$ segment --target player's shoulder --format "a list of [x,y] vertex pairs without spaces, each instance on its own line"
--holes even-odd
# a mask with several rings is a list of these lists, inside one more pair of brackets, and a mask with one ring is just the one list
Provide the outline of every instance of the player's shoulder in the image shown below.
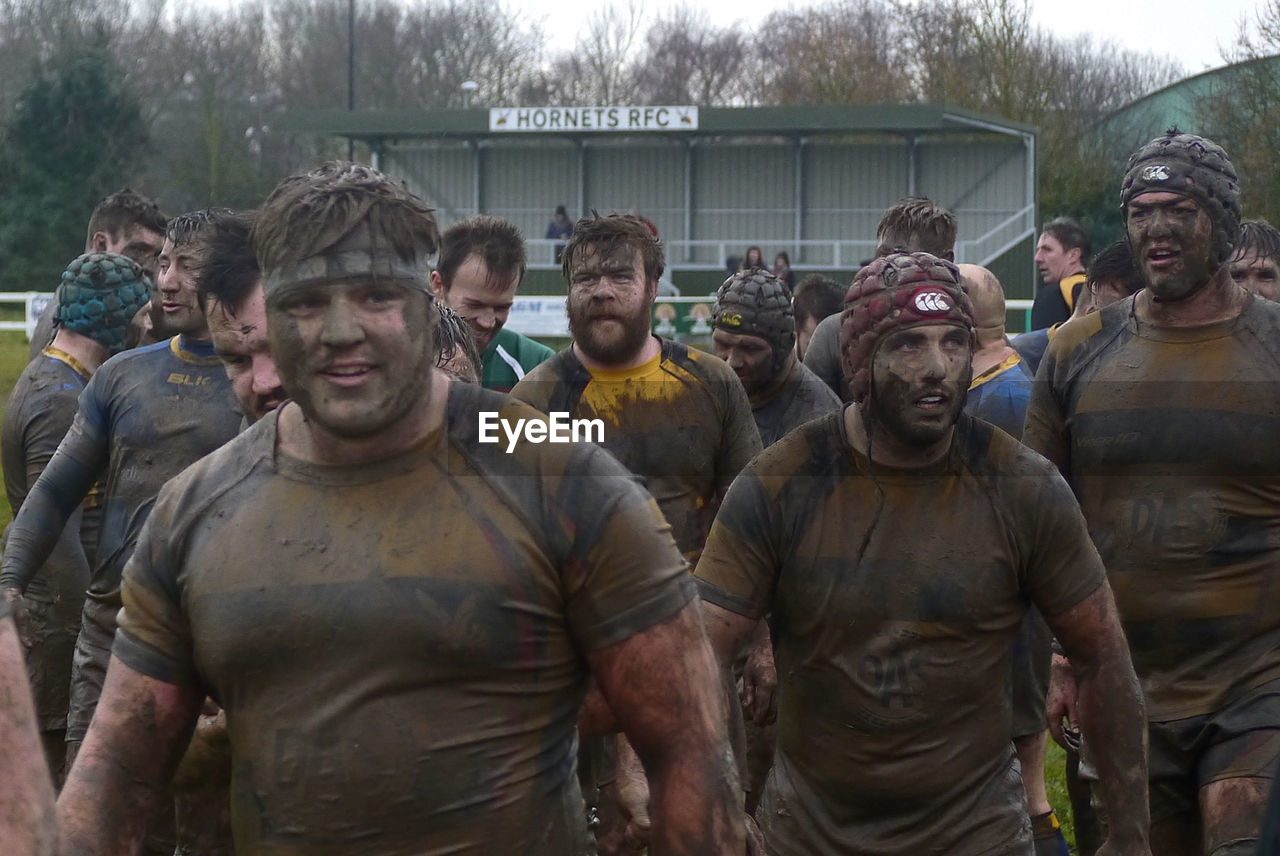
[[548,348],[550,355],[544,360],[527,372],[520,382],[530,381],[542,383],[565,379],[569,377],[582,367],[580,363],[573,355],[570,347],[558,352],[553,352]]
[[974,472],[983,477],[1041,477],[1059,474],[1057,469],[1046,459],[1003,430],[981,419],[962,412],[957,422],[955,444],[964,463]]
[[140,365],[169,361],[171,353],[170,339],[121,352],[111,357],[102,364],[94,374],[95,379],[101,378],[105,380],[135,372]]
[[217,498],[255,474],[264,475],[272,471],[275,454],[279,408],[189,465],[162,487],[159,500],[178,503],[185,508],[204,507],[215,503]]
[[1126,341],[1132,338],[1131,320],[1133,316],[1135,296],[1131,296],[1081,318],[1073,318],[1061,325],[1050,339],[1046,350],[1045,359],[1051,361],[1060,371],[1064,366],[1070,370],[1092,360],[1106,351],[1113,343]]
[[747,466],[746,470],[760,478],[784,480],[791,477],[813,475],[830,470],[833,465],[848,458],[847,443],[844,432],[843,408],[823,414],[797,427],[758,454]]
[[710,353],[693,348],[683,343],[661,337],[661,359],[664,364],[677,367],[702,382],[707,384],[732,382],[738,383],[737,377],[727,363]]

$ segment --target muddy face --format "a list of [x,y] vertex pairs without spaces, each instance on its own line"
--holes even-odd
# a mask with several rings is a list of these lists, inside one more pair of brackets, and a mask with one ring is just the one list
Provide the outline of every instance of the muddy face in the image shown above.
[[1275,259],[1261,255],[1254,251],[1249,251],[1236,255],[1228,262],[1232,279],[1247,290],[1267,299],[1280,300],[1280,268]]
[[868,403],[874,424],[897,444],[906,447],[927,447],[945,438],[963,407],[972,369],[972,342],[968,331],[950,324],[928,324],[890,332],[877,349],[873,359],[871,393]]
[[760,336],[736,333],[717,328],[712,335],[712,348],[715,355],[727,363],[741,382],[748,395],[755,394],[769,385],[774,377],[772,344]]
[[197,297],[197,287],[194,269],[199,261],[195,247],[189,243],[177,246],[170,240],[166,239],[160,252],[157,282],[158,293],[152,293],[153,327],[161,338],[184,334],[200,337],[207,333],[206,321]]
[[300,406],[307,419],[336,436],[364,439],[394,429],[427,394],[434,360],[434,316],[424,293],[394,282],[359,278],[346,281],[294,287],[273,296],[268,307],[271,352],[275,354],[285,389]]
[[1208,213],[1193,200],[1176,193],[1154,191],[1141,194],[1130,202],[1126,212],[1126,226],[1133,253],[1147,287],[1154,299],[1161,302],[1176,302],[1190,297],[1208,282],[1217,269],[1213,261],[1212,235],[1213,227]]
[[210,305],[207,318],[213,346],[226,369],[242,413],[254,423],[282,403],[287,398],[269,346],[265,302],[260,284],[234,313],[216,301]]
[[606,256],[590,249],[580,255],[571,272],[567,305],[570,329],[576,345],[590,358],[605,365],[624,363],[640,352],[651,333],[651,306],[656,296],[657,282],[647,280],[640,250],[621,244],[614,252]]

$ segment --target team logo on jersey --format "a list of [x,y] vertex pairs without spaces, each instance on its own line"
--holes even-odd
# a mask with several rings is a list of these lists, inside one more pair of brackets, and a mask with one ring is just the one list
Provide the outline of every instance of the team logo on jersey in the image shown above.
[[1142,177],[1144,181],[1167,181],[1171,176],[1169,169],[1166,165],[1152,165],[1145,168],[1142,173]]
[[913,295],[912,303],[917,312],[924,315],[943,315],[949,313],[953,308],[953,303],[950,297],[945,291],[935,288],[920,289]]

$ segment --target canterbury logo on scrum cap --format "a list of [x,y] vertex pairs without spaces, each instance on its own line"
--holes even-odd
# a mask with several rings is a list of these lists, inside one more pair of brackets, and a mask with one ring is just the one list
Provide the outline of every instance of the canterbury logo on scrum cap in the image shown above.
[[1142,176],[1143,181],[1165,181],[1170,179],[1171,175],[1169,169],[1166,165],[1151,165],[1143,169]]
[[945,291],[935,288],[928,288],[917,291],[912,298],[912,304],[917,312],[926,315],[944,315],[950,312],[954,305],[951,298]]

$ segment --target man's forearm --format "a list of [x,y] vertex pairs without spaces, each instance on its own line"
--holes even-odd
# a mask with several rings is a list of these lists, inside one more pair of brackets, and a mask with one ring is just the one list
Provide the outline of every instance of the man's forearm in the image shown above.
[[30,854],[34,856],[53,856],[57,851],[57,830],[53,808],[53,788],[41,749],[36,727],[35,714],[15,630],[9,618],[3,616],[0,620],[0,743],[4,748],[4,775],[0,777],[0,838],[5,853]]
[[1098,771],[1108,810],[1111,836],[1131,840],[1146,840],[1149,828],[1147,734],[1144,698],[1126,654],[1106,657],[1093,668],[1083,670],[1075,663],[1078,689],[1077,709],[1086,750]]
[[58,819],[63,833],[63,853],[67,856],[113,856],[138,852],[157,804],[168,797],[165,787],[188,744],[203,696],[195,691],[162,684],[130,670],[113,657],[94,720],[58,800]]
[[654,856],[720,854],[737,856],[745,851],[742,796],[735,765],[723,736],[709,736],[700,741],[692,739],[673,741],[671,748],[658,759],[646,759],[646,767],[650,790],[650,814],[653,832],[649,850]]

